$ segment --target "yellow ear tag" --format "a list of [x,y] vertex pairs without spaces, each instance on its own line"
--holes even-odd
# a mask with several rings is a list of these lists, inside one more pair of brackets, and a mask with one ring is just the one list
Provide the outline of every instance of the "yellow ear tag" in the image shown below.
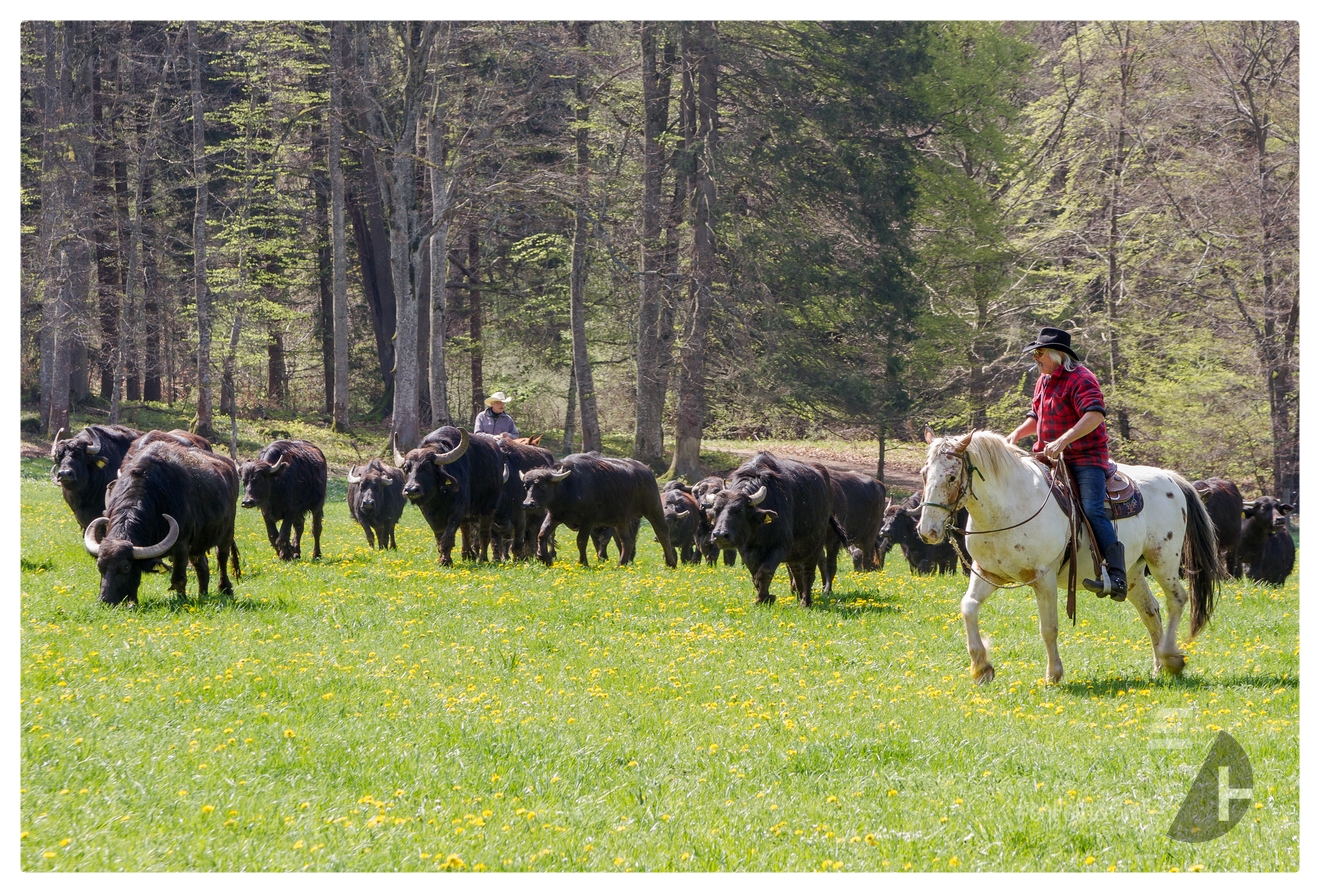
[[764,524],[768,524],[772,523],[772,519],[770,515],[765,515],[764,518]]
[[107,465],[107,460],[103,459],[98,459],[96,464],[98,468],[103,468]]

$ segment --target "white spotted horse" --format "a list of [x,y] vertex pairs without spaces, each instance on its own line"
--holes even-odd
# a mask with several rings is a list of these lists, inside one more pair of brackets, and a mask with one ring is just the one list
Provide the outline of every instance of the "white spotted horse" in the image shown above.
[[[972,675],[978,682],[990,682],[995,674],[977,624],[980,605],[999,587],[1028,584],[1036,592],[1040,631],[1048,654],[1047,679],[1055,683],[1063,678],[1063,665],[1057,649],[1058,591],[1069,563],[1069,517],[1051,494],[1050,474],[1043,464],[996,432],[976,431],[963,436],[931,439],[923,475],[925,481],[919,533],[926,542],[938,542],[955,511],[967,507],[966,548],[974,563],[968,589],[961,603]],[[1139,486],[1146,504],[1140,514],[1113,522],[1127,557],[1128,599],[1149,632],[1154,652],[1154,670],[1180,674],[1186,657],[1178,648],[1177,633],[1189,596],[1179,578],[1180,558],[1185,564],[1191,600],[1190,641],[1212,617],[1216,585],[1223,576],[1209,516],[1191,484],[1174,472],[1153,467],[1120,465],[1119,469]],[[1162,626],[1159,606],[1143,574],[1146,567],[1165,593],[1168,621]],[[1084,525],[1080,525],[1075,554],[1086,555],[1091,545]]]

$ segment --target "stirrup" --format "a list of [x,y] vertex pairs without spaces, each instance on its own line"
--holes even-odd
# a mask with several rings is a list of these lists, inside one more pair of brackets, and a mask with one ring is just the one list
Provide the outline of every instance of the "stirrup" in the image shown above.
[[1085,578],[1082,582],[1084,588],[1093,593],[1099,598],[1113,595],[1112,584],[1107,567],[1102,564],[1101,571],[1101,581],[1096,581]]

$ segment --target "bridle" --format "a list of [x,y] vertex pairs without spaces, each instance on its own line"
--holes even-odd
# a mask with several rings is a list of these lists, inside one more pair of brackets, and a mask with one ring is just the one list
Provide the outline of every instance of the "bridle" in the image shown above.
[[[959,475],[957,493],[951,504],[923,501],[918,507],[932,506],[944,510],[949,514],[946,523],[947,529],[964,536],[1002,532],[1014,529],[1024,525],[1039,515],[1051,499],[1051,491],[1057,482],[1058,470],[1061,463],[1057,462],[1052,466],[1044,501],[1029,517],[1015,524],[1002,528],[972,531],[953,526],[952,522],[958,510],[964,506],[967,498],[976,498],[973,486],[973,473],[985,481],[984,475],[972,462],[970,457],[965,450],[962,454],[962,463]],[[957,452],[943,452],[944,457],[952,458]],[[925,482],[925,471],[923,467],[922,476]]]

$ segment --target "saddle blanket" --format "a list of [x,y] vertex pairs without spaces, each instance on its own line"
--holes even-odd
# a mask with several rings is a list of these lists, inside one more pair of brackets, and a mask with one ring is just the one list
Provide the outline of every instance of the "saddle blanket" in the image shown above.
[[1121,472],[1115,471],[1106,482],[1105,514],[1111,521],[1132,517],[1140,513],[1144,507],[1144,500],[1139,489],[1133,481]]

